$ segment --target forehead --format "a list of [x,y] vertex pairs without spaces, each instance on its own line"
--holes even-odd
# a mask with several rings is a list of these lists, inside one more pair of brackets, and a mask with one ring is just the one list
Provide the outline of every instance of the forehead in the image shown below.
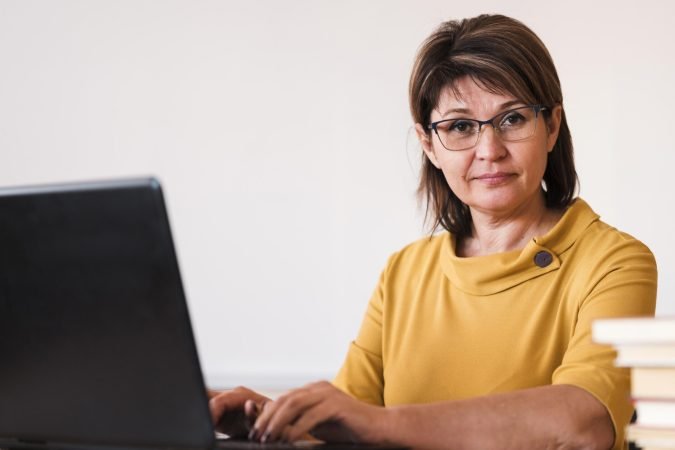
[[434,113],[439,114],[443,116],[450,112],[468,112],[476,114],[491,114],[501,109],[504,105],[518,100],[515,96],[507,92],[501,92],[475,80],[470,77],[466,76],[457,80],[451,85],[444,87],[441,92]]

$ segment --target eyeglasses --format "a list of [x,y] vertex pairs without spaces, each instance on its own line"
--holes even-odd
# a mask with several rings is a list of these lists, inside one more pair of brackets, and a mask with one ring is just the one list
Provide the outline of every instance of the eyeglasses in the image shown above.
[[480,137],[483,125],[491,125],[502,141],[511,142],[521,141],[532,137],[536,130],[537,120],[539,112],[548,109],[540,104],[528,105],[508,110],[497,115],[490,119],[484,121],[473,119],[457,118],[447,119],[431,123],[427,128],[434,131],[443,146],[448,150],[457,151],[470,149],[476,145]]

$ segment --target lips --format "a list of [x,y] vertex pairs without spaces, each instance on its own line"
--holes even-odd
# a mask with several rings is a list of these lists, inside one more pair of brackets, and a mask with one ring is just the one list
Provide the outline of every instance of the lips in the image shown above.
[[493,173],[487,173],[474,177],[474,179],[482,183],[489,185],[496,185],[501,184],[507,182],[516,175],[512,173],[502,172],[495,172]]

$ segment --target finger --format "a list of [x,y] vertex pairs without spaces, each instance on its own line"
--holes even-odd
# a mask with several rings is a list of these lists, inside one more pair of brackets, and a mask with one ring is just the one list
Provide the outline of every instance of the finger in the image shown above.
[[245,410],[247,425],[249,431],[248,438],[250,440],[259,440],[262,434],[255,426],[257,420],[261,414],[264,408],[268,401],[258,402],[251,401],[247,401],[245,405]]
[[272,442],[278,440],[288,425],[293,423],[303,414],[303,410],[311,407],[321,401],[323,397],[330,394],[334,391],[340,392],[329,382],[321,381],[308,384],[301,388],[292,391],[282,396],[273,404],[269,405],[270,409],[266,411],[258,420],[255,425],[264,437],[266,441]]
[[212,422],[217,423],[223,412],[226,407],[223,400],[220,399],[216,396],[212,397],[211,396],[208,404],[211,416]]
[[256,415],[257,409],[256,403],[252,400],[250,399],[246,401],[244,405],[244,410],[247,417],[253,417]]
[[321,401],[321,396],[317,393],[304,393],[295,395],[278,405],[277,409],[273,413],[269,421],[265,432],[267,436],[266,441],[274,442],[279,440],[287,427],[293,424],[309,410]]
[[247,401],[252,399],[257,402],[265,401],[267,398],[247,388],[239,387],[232,390],[223,392],[209,400],[209,407],[216,430],[234,437],[246,437],[249,433],[252,420],[248,419],[245,413],[245,405]]
[[256,438],[254,430],[254,425],[257,418],[262,410],[264,403],[257,403],[250,399],[245,402],[244,407],[244,411],[245,417],[246,427],[249,432],[248,436],[249,440],[255,440]]
[[307,410],[322,400],[321,392],[305,389],[299,389],[273,403],[268,407],[266,407],[256,423],[256,427],[260,430],[264,430],[263,436],[261,440],[264,442],[273,442],[278,440],[284,430],[288,425],[292,424]]
[[225,412],[241,408],[246,399],[241,394],[231,391],[227,391],[213,397],[208,401],[213,423],[217,423]]
[[217,392],[219,391],[210,391],[217,394],[211,397],[210,398],[209,405],[214,422],[217,422],[220,416],[227,410],[239,409],[243,409],[246,401],[250,399],[260,403],[269,400],[269,399],[249,389],[242,387],[238,387],[232,390]]
[[[266,428],[273,412],[277,408],[277,404],[279,401],[283,401],[283,396],[276,400],[267,402],[260,405],[256,419],[251,430],[251,440],[261,441],[266,432]],[[265,436],[265,440],[267,440],[267,436]]]
[[344,415],[349,411],[349,417],[367,428],[369,422],[368,415],[364,416],[359,404],[329,383],[324,382],[314,384],[315,390],[321,393],[321,401],[304,411],[296,421],[285,428],[281,438],[289,442],[294,442],[307,436],[316,437],[323,439],[327,437],[332,441],[349,442],[355,442],[354,437],[350,429],[354,424],[348,427],[343,426]]
[[331,402],[324,399],[306,409],[298,419],[294,423],[287,425],[283,431],[281,438],[287,442],[294,442],[306,436],[316,427],[321,424],[332,421],[335,417],[334,410],[334,406],[330,404]]

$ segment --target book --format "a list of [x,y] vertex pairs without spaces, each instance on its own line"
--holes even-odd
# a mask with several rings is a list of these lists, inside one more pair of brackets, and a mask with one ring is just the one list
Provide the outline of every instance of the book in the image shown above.
[[675,401],[675,367],[632,367],[631,372],[632,385],[631,388],[631,394],[634,398],[665,399]]
[[639,445],[639,449],[642,450],[675,450],[675,446],[671,443],[670,444],[666,443],[665,444],[657,445]]
[[675,401],[670,401],[659,398],[654,399],[642,398],[638,398],[633,401],[637,415],[637,420],[636,424],[642,426],[650,428],[666,428],[675,429]]
[[633,344],[645,344],[664,343],[675,344],[675,317],[636,317],[632,318],[622,318],[600,319],[594,321],[592,327],[593,340],[597,343],[602,344],[620,345]]
[[636,425],[630,425],[627,429],[626,435],[629,440],[635,442],[642,450],[653,449],[675,449],[675,429],[668,429],[652,428]]
[[667,344],[637,344],[615,345],[617,353],[615,364],[620,367],[675,367],[675,343]]
[[594,343],[612,345],[617,353],[615,366],[631,368],[631,394],[637,415],[637,423],[628,426],[626,435],[627,439],[634,442],[643,450],[675,450],[675,317],[634,317],[626,318],[601,319],[594,321],[592,330]]

